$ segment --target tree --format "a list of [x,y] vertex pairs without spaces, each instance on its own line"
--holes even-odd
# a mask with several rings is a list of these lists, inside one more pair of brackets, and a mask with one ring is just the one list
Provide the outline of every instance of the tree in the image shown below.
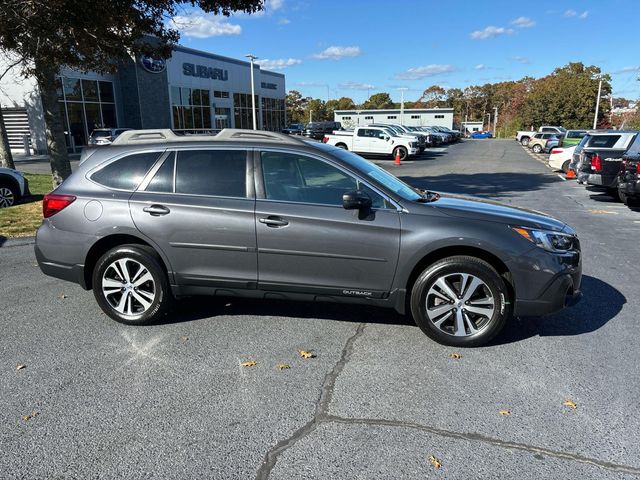
[[10,52],[19,59],[23,75],[35,77],[40,92],[47,134],[47,140],[54,186],[69,176],[71,172],[56,90],[56,78],[62,66],[85,71],[111,72],[117,69],[117,62],[138,54],[167,58],[171,53],[171,45],[179,40],[179,32],[166,23],[167,18],[173,18],[183,5],[195,6],[206,12],[228,16],[234,11],[255,12],[263,8],[263,0],[123,0],[116,2],[109,0],[3,0],[0,10],[0,49]]
[[307,98],[307,102],[305,108],[305,121],[324,121],[328,119],[325,101],[319,99],[315,99]]
[[421,108],[442,108],[447,106],[446,98],[447,94],[446,90],[442,87],[437,85],[433,85],[424,90],[422,95],[416,103]]
[[326,102],[326,114],[329,120],[333,119],[335,110],[352,110],[356,108],[354,101],[348,97],[341,97],[339,100],[332,99]]
[[287,93],[285,103],[286,101],[287,118],[290,123],[305,123],[305,110],[307,101],[302,96],[300,92],[296,90],[292,90]]
[[369,97],[369,99],[363,103],[362,108],[365,109],[385,109],[392,108],[394,104],[389,94],[385,92],[380,92],[382,93],[377,93]]
[[[0,166],[8,168],[15,169],[15,166],[10,148],[8,137],[5,124],[1,104],[0,107]],[[12,68],[18,65],[19,61],[20,60],[12,59],[4,52],[0,52],[2,57],[8,59],[8,63],[2,67],[2,71],[0,71],[0,81],[2,81],[3,77],[8,74]]]

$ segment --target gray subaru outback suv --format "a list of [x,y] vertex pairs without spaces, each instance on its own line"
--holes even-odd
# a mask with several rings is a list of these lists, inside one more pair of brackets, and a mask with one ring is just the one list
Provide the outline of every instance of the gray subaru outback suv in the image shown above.
[[77,283],[93,292],[102,310],[118,322],[135,325],[156,321],[166,314],[173,298],[202,294],[315,301],[356,302],[410,312],[418,326],[437,342],[458,346],[476,346],[489,342],[503,327],[510,316],[551,314],[580,299],[581,259],[579,239],[569,226],[544,214],[456,196],[416,190],[379,167],[350,152],[322,144],[276,133],[227,129],[215,136],[181,136],[167,130],[125,132],[110,146],[90,151],[74,173],[43,201],[44,220],[37,233],[35,252],[43,273]]

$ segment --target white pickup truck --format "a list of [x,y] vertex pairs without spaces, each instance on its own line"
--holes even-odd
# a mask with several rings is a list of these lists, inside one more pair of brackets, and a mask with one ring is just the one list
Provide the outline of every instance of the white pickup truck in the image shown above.
[[515,138],[516,141],[520,143],[524,146],[528,146],[530,139],[537,133],[556,133],[560,136],[565,134],[567,130],[562,127],[556,126],[545,126],[540,127],[537,132],[535,131],[517,131]]
[[395,158],[398,153],[402,161],[409,157],[419,153],[419,145],[416,137],[409,137],[393,135],[392,131],[383,127],[364,126],[358,127],[352,131],[343,131],[325,135],[322,142],[331,145],[358,153],[377,155],[389,155]]

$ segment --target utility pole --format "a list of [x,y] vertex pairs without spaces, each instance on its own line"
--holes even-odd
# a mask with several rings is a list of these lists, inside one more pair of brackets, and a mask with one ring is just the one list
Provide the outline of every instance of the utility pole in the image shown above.
[[252,54],[248,54],[244,56],[250,59],[250,63],[251,75],[250,73],[251,81],[251,85],[252,107],[253,130],[257,130],[256,112],[255,97],[254,71],[254,62],[258,57]]
[[494,107],[494,118],[493,133],[493,137],[496,138],[496,131],[498,119],[498,107]]
[[404,92],[408,89],[405,87],[398,88],[398,89],[401,93],[401,97],[400,120],[400,124],[404,126]]
[[309,113],[309,123],[312,123],[312,116],[313,110],[310,110]]
[[599,110],[601,92],[602,82],[602,78],[600,78],[599,83],[595,112],[593,125],[593,129],[597,129],[597,122]]

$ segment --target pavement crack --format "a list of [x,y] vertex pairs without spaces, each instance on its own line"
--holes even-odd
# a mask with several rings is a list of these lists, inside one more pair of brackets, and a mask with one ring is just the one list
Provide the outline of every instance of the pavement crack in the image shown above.
[[268,479],[272,470],[281,454],[285,451],[293,446],[297,441],[313,432],[321,422],[334,417],[329,417],[328,413],[329,407],[333,397],[333,393],[336,381],[338,377],[351,357],[355,341],[361,336],[364,330],[365,323],[360,323],[352,336],[348,338],[342,350],[340,358],[331,371],[326,374],[321,388],[321,392],[315,410],[313,417],[304,425],[298,429],[289,437],[280,441],[267,452],[261,465],[256,474],[256,480],[264,480]]
[[476,433],[464,432],[458,432],[406,421],[381,419],[359,418],[348,418],[331,415],[323,417],[323,422],[353,425],[383,426],[413,429],[444,437],[479,442],[490,445],[511,450],[515,450],[544,455],[555,458],[578,462],[603,468],[612,471],[640,476],[640,468],[628,465],[619,464],[568,452],[515,442],[506,441]]

